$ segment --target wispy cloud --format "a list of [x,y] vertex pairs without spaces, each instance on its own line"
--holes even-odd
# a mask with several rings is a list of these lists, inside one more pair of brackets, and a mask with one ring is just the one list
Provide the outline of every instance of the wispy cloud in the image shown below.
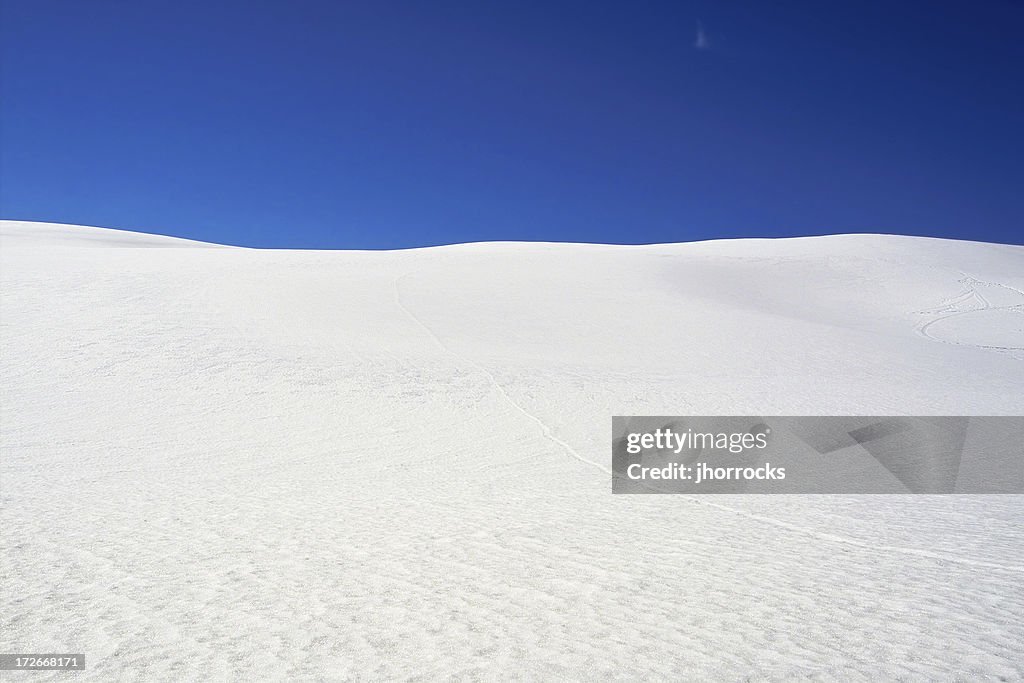
[[696,33],[694,44],[694,48],[698,50],[707,50],[711,47],[709,38],[702,22],[698,20],[697,24]]

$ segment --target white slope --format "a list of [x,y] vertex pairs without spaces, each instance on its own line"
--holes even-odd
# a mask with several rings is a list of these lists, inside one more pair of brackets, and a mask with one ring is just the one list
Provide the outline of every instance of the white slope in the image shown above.
[[877,235],[644,246],[490,243],[390,252],[281,251],[228,248],[115,231],[6,221],[0,225],[0,522],[0,652],[85,652],[89,668],[76,680],[557,679],[774,680],[811,677],[826,680],[1024,678],[1024,496],[612,496],[610,479],[610,416],[618,414],[1022,414],[1024,410],[1024,248]]

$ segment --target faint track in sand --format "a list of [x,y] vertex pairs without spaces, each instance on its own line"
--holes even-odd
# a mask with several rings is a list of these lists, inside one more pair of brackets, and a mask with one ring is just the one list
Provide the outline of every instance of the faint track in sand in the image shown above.
[[428,326],[403,303],[401,296],[400,282],[412,273],[406,273],[397,277],[393,282],[394,295],[396,304],[414,323],[428,335],[440,350],[465,364],[474,368],[486,376],[493,387],[502,397],[509,406],[537,425],[544,437],[558,446],[573,458],[598,469],[607,474],[612,476],[612,470],[599,463],[585,458],[566,442],[554,435],[550,427],[540,419],[526,410],[512,398],[489,370],[475,361],[450,349],[432,329]]
[[[703,498],[688,495],[683,497],[691,503],[725,511],[778,528],[810,536],[822,540],[874,551],[881,551],[967,566],[1019,573],[1024,573],[1024,565],[1017,566],[971,559],[920,549],[889,545],[881,545],[819,530],[810,527],[783,521],[778,519],[709,501],[710,495]],[[645,488],[667,494],[674,493],[648,483]]]
[[1024,573],[1024,566],[1005,565],[1000,563],[981,561],[919,549],[888,545],[880,545],[818,530],[780,520],[688,496],[692,502],[731,512],[747,518],[792,531],[809,535],[819,539],[866,549],[911,556],[968,566],[1020,573]]
[[[936,324],[963,316],[982,314],[992,312],[1015,313],[1024,313],[1024,291],[1003,283],[982,280],[961,272],[962,277],[959,282],[967,288],[958,294],[941,302],[938,306],[915,312],[919,315],[927,315],[932,317],[917,326],[916,332],[925,338],[935,342],[957,346],[964,346],[996,351],[1009,352],[1024,350],[1024,345],[1005,345],[972,343],[937,335],[929,329]],[[995,305],[981,292],[981,287],[1002,288],[1021,298],[1021,304]]]

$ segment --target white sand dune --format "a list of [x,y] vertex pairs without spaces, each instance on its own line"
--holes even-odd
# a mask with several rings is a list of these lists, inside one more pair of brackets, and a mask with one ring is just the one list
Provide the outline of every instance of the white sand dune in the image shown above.
[[[1023,414],[1024,410],[1024,247],[875,235],[623,247],[574,244],[486,243],[390,252],[250,250],[102,229],[5,221],[0,226],[0,480],[2,564],[0,652],[85,652],[88,668],[76,680],[594,679],[729,680],[927,680],[1024,680],[1024,496],[612,496],[609,476],[611,415]],[[21,673],[9,680],[65,680],[69,674]]]

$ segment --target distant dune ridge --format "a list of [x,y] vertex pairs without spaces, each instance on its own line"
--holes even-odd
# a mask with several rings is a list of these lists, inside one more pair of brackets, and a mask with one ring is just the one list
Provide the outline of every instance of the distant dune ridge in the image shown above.
[[0,223],[0,570],[0,652],[85,652],[83,680],[437,678],[591,679],[595,676],[712,679],[820,677],[826,679],[1024,679],[1024,499],[1020,496],[611,496],[609,429],[612,415],[1024,415],[1024,247],[885,235],[857,235],[636,246],[540,243],[482,243],[382,252],[244,249],[100,228],[4,221]]

